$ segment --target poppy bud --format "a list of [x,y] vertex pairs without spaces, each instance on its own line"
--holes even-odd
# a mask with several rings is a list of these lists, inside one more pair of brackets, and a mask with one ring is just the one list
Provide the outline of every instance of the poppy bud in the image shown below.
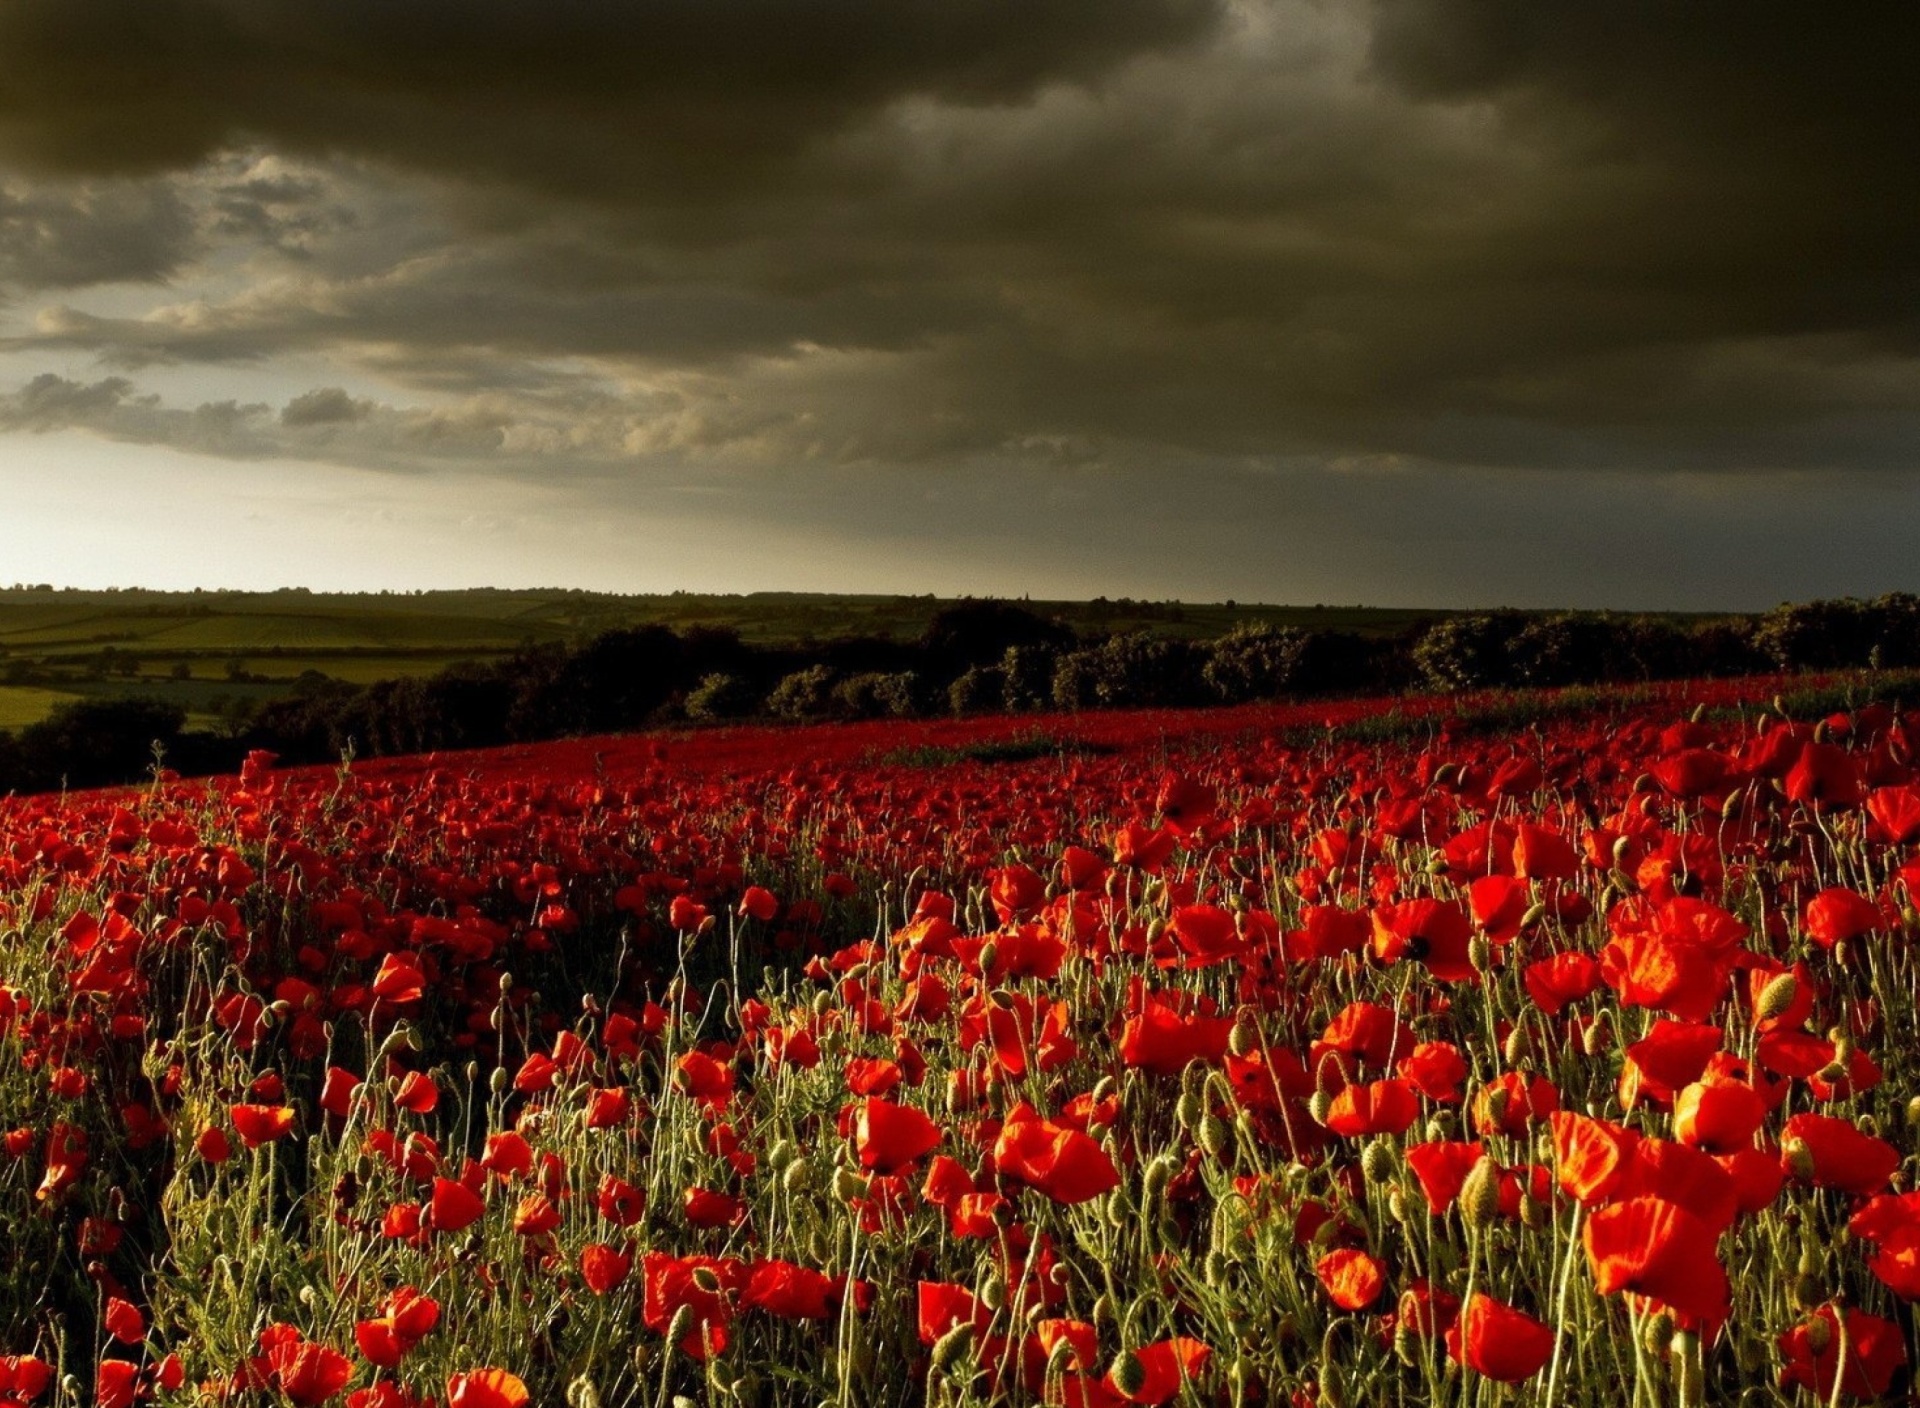
[[836,1171],[833,1183],[833,1190],[836,1197],[843,1201],[848,1202],[865,1196],[868,1188],[868,1182],[850,1169],[843,1168]]
[[1754,1014],[1756,1022],[1765,1022],[1782,1016],[1793,1006],[1799,992],[1798,980],[1791,971],[1783,971],[1770,980],[1761,991],[1755,1003]]
[[1223,1157],[1231,1142],[1230,1132],[1226,1123],[1217,1116],[1209,1113],[1200,1120],[1198,1131],[1199,1143],[1209,1156],[1217,1160]]
[[785,1138],[776,1141],[768,1151],[766,1158],[767,1167],[774,1172],[781,1172],[793,1161],[794,1155],[793,1145]]
[[1130,1224],[1130,1207],[1123,1185],[1114,1189],[1107,1197],[1105,1204],[1105,1213],[1108,1224],[1116,1230],[1125,1230]]
[[1920,1095],[1911,1099],[1906,1107],[1906,1119],[1909,1126],[1920,1127]]
[[1159,1201],[1178,1166],[1178,1161],[1168,1154],[1162,1154],[1154,1159],[1147,1167],[1143,1175],[1143,1200],[1147,1205]]
[[677,1344],[686,1338],[692,1332],[695,1319],[694,1307],[690,1304],[682,1302],[675,1310],[669,1322],[665,1337],[669,1345]]
[[1526,1026],[1515,1026],[1504,1044],[1503,1055],[1507,1064],[1511,1067],[1517,1067],[1530,1054],[1531,1044]]
[[1408,1222],[1409,1206],[1403,1189],[1395,1185],[1388,1193],[1388,1208],[1390,1216],[1397,1222],[1404,1224]]
[[978,963],[980,972],[984,975],[991,974],[997,962],[998,952],[998,944],[992,940],[988,940],[981,948],[978,955]]
[[1362,1155],[1362,1171],[1368,1181],[1377,1184],[1385,1183],[1392,1177],[1396,1169],[1396,1165],[1391,1144],[1386,1139],[1378,1139],[1368,1145]]
[[1247,1059],[1259,1048],[1260,1040],[1258,1027],[1244,1012],[1235,1022],[1230,1032],[1228,1044],[1230,1052],[1238,1059]]
[[1329,1090],[1317,1090],[1308,1102],[1308,1112],[1316,1123],[1324,1126],[1330,1113],[1334,1097]]
[[966,1355],[971,1348],[973,1329],[971,1323],[963,1322],[946,1331],[935,1343],[932,1350],[931,1363],[933,1371],[944,1375],[949,1373]]
[[601,1408],[601,1400],[596,1385],[583,1373],[569,1383],[566,1394],[566,1400],[570,1408]]
[[1131,1351],[1123,1351],[1115,1359],[1109,1371],[1109,1377],[1114,1387],[1124,1396],[1130,1399],[1137,1397],[1145,1388],[1147,1379],[1146,1367],[1139,1357]]
[[491,1073],[489,1079],[489,1088],[494,1095],[504,1094],[510,1084],[511,1078],[504,1067],[496,1067]]
[[1675,1327],[1675,1318],[1671,1311],[1663,1308],[1649,1317],[1643,1324],[1642,1344],[1650,1354],[1659,1355],[1666,1353],[1670,1347]]
[[1476,934],[1469,942],[1467,948],[1468,961],[1474,969],[1482,973],[1488,973],[1493,965],[1494,948],[1490,939],[1485,934]]
[[1543,1230],[1551,1224],[1552,1218],[1549,1205],[1527,1193],[1523,1193],[1520,1202],[1520,1218],[1524,1226],[1535,1231]]
[[1782,1150],[1792,1174],[1802,1181],[1812,1181],[1817,1167],[1812,1152],[1804,1139],[1790,1136],[1782,1145]]
[[1829,1298],[1823,1278],[1814,1271],[1803,1266],[1793,1279],[1790,1295],[1797,1310],[1809,1311],[1824,1303]]
[[1605,1012],[1601,1012],[1587,1025],[1582,1034],[1582,1049],[1584,1054],[1590,1058],[1596,1058],[1608,1050],[1611,1039],[1610,1020]]
[[1830,1345],[1832,1336],[1832,1322],[1825,1316],[1815,1316],[1805,1324],[1808,1346],[1815,1356],[1823,1355]]
[[1450,868],[1450,863],[1443,853],[1435,851],[1427,862],[1426,869],[1429,874],[1438,877],[1446,874]]
[[1500,1175],[1498,1167],[1491,1158],[1482,1155],[1462,1183],[1459,1203],[1464,1220],[1472,1227],[1483,1227],[1492,1223],[1499,1215],[1500,1193]]

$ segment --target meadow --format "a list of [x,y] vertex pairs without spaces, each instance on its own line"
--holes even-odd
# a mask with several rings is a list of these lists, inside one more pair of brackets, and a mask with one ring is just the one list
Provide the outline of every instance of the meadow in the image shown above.
[[[32,724],[69,700],[148,696],[182,706],[194,727],[211,729],[231,722],[249,708],[326,680],[361,686],[380,680],[425,677],[456,663],[501,661],[523,647],[580,643],[604,632],[653,625],[731,630],[748,644],[784,646],[854,637],[910,642],[918,638],[946,602],[930,596],[869,596],[797,593],[614,595],[568,590],[452,590],[410,593],[87,591],[18,585],[0,591],[0,730]],[[1186,639],[1211,639],[1248,622],[1389,636],[1445,613],[1394,609],[1092,601],[1025,603],[1086,633],[1142,631]]]
[[1908,1401],[1920,1280],[1919,729],[1893,700],[1754,678],[1588,691],[638,734],[291,770],[261,753],[234,777],[0,801],[1,1404],[343,1404],[350,1408],[672,1405],[1675,1405]]

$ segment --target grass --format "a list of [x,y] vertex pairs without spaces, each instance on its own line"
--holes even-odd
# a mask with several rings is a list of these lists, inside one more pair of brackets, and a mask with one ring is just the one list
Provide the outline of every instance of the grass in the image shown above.
[[980,740],[956,745],[918,745],[877,753],[866,761],[870,764],[895,767],[934,768],[964,764],[990,765],[1031,761],[1052,757],[1093,756],[1114,751],[1110,748],[1082,740],[1035,732],[1001,739]]
[[56,707],[77,697],[73,694],[36,687],[0,686],[0,729],[14,729],[35,723],[46,717]]

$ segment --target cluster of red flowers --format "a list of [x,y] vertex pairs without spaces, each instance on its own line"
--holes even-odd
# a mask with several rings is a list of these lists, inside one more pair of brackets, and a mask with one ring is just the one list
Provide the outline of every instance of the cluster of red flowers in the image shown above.
[[[957,1396],[1081,1405],[1334,1400],[1363,1379],[1418,1396],[1452,1372],[1605,1400],[1623,1361],[1695,1403],[1709,1374],[1873,1397],[1905,1371],[1920,1283],[1920,1203],[1910,1162],[1920,1024],[1911,947],[1920,927],[1920,730],[1879,704],[1801,721],[1765,707],[1678,723],[1664,700],[1499,734],[1432,729],[1302,731],[1298,713],[1090,721],[1054,755],[982,765],[911,761],[906,734],[867,727],[583,745],[353,772],[277,772],[265,756],[225,783],[0,803],[0,1220],[51,1291],[1,1306],[18,1354],[0,1361],[0,1405],[48,1401],[55,1362],[88,1363],[96,1401],[124,1405],[196,1395],[368,1408],[492,1408],[703,1389],[748,1402]],[[915,726],[946,748],[995,724]]]

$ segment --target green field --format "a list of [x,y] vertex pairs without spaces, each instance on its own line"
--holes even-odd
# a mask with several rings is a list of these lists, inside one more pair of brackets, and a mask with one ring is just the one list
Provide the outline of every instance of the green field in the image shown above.
[[[252,702],[285,695],[302,675],[362,684],[383,678],[432,674],[457,661],[498,659],[528,645],[580,643],[606,630],[648,624],[729,628],[755,644],[806,644],[850,635],[915,640],[950,598],[782,593],[625,596],[561,590],[477,590],[362,594],[54,590],[18,587],[0,591],[0,728],[16,728],[42,717],[65,698],[141,694],[180,704],[197,727],[212,727]],[[1095,600],[1021,602],[1022,606],[1069,623],[1082,636],[1138,630],[1210,639],[1248,621],[1348,630],[1371,635],[1395,634],[1446,613],[1413,609]]]

